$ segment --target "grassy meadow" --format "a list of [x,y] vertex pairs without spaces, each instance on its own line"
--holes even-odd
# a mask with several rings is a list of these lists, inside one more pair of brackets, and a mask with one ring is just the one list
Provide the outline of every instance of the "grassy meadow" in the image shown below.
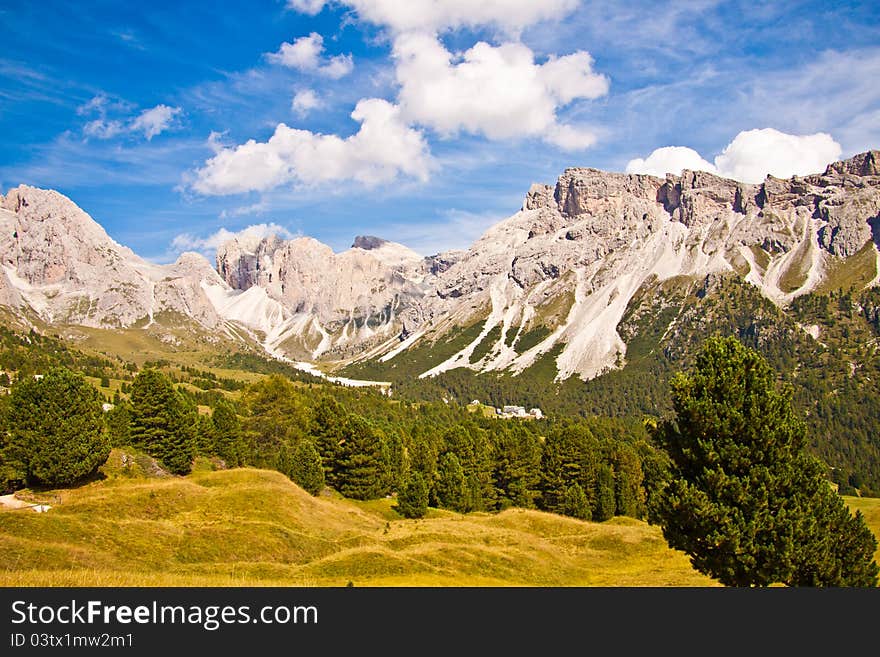
[[498,514],[462,514],[432,509],[423,520],[407,520],[396,514],[392,498],[360,503],[330,494],[314,498],[277,472],[245,468],[215,471],[202,468],[187,477],[148,477],[135,466],[133,476],[120,466],[120,450],[115,450],[105,469],[107,477],[78,488],[40,493],[36,498],[56,505],[46,514],[0,507],[0,543],[4,555],[0,567],[0,586],[347,586],[517,586],[703,586],[715,583],[692,569],[686,556],[667,547],[658,527],[621,516],[605,523],[591,523],[531,510],[510,509]]

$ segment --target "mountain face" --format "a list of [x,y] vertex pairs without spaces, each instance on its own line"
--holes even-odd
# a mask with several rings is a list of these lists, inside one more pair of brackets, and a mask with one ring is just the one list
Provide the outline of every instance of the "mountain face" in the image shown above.
[[218,248],[215,271],[199,254],[183,254],[174,265],[152,265],[113,241],[90,217],[59,193],[21,186],[0,197],[0,304],[35,313],[46,322],[127,328],[169,310],[190,317],[207,329],[247,335],[270,352],[299,360],[393,364],[415,350],[433,349],[433,357],[417,375],[427,377],[463,366],[476,371],[522,372],[552,353],[559,380],[575,376],[586,380],[627,363],[628,339],[620,325],[632,303],[654,287],[727,276],[744,280],[780,308],[860,263],[860,287],[880,282],[880,151],[871,151],[829,166],[824,173],[748,185],[699,171],[664,178],[568,168],[554,186],[532,185],[519,212],[489,229],[470,249],[423,258],[404,246],[372,236],[357,237],[351,248],[338,254],[312,238],[236,238]]
[[144,319],[148,324],[161,312],[170,311],[189,316],[208,328],[216,327],[221,320],[203,290],[204,285],[223,285],[222,281],[207,261],[197,254],[184,254],[172,265],[159,266],[147,262],[111,239],[102,227],[66,197],[58,193],[21,185],[0,198],[0,259],[3,263],[0,278],[0,303],[33,313],[50,324],[75,324],[94,327],[128,327]]

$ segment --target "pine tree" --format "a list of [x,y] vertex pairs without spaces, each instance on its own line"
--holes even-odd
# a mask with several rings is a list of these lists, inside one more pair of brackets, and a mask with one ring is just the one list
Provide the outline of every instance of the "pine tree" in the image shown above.
[[428,504],[428,492],[426,484],[420,472],[413,472],[407,480],[398,496],[397,505],[397,509],[400,514],[407,518],[420,518],[424,516],[427,510]]
[[120,447],[129,445],[131,441],[130,429],[132,408],[129,401],[121,398],[114,402],[114,407],[105,413],[105,421],[109,438],[112,446],[116,447]]
[[336,475],[339,492],[348,497],[364,500],[378,498],[386,493],[385,468],[383,461],[383,447],[380,436],[373,429],[365,419],[358,415],[350,415],[347,419]]
[[583,489],[578,483],[574,483],[565,490],[562,501],[562,513],[568,516],[589,521],[592,517],[592,512],[586,495]]
[[542,494],[541,499],[541,507],[546,510],[561,513],[563,506],[563,497],[566,489],[577,482],[587,496],[591,509],[596,506],[595,498],[599,445],[596,439],[586,426],[575,424],[552,430],[546,438],[541,459]]
[[642,488],[643,474],[641,463],[638,455],[630,445],[620,444],[615,447],[612,452],[612,461],[615,479],[615,490],[616,514],[636,518],[642,517],[644,508],[645,498],[644,489]]
[[106,433],[100,394],[79,374],[63,368],[49,370],[42,378],[25,378],[14,384],[9,398],[6,419],[8,435],[2,459],[7,466],[22,472],[28,485],[47,486],[66,486],[92,474],[107,460],[110,450],[110,443]]
[[762,356],[731,338],[712,338],[706,342],[691,373],[674,376],[671,386],[675,418],[662,423],[656,432],[657,442],[666,449],[672,462],[671,479],[652,502],[668,544],[689,554],[695,567],[725,584],[735,586],[763,586],[776,583],[823,586],[876,586],[878,567],[872,558],[877,542],[859,514],[853,517],[825,478],[822,466],[803,451],[806,440],[805,425],[792,408],[790,387],[777,391],[774,373]]
[[170,380],[162,373],[153,369],[144,369],[133,380],[131,396],[132,411],[131,426],[131,443],[161,461],[168,470],[176,474],[187,474],[191,469],[194,452],[194,444],[197,415],[195,407],[181,396],[174,388]]
[[492,447],[486,431],[474,425],[456,424],[446,431],[443,438],[447,450],[455,454],[464,474],[466,482],[466,510],[491,510],[495,504],[495,489],[492,477],[493,463]]
[[497,435],[495,452],[496,456],[493,477],[502,507],[512,505],[524,508],[532,508],[536,499],[540,494],[541,444],[536,436],[516,423],[510,427],[501,427]]
[[317,496],[324,487],[324,472],[320,456],[313,443],[309,440],[301,440],[293,449],[289,478],[311,494]]
[[339,482],[337,476],[347,424],[348,413],[342,404],[329,395],[322,395],[313,406],[309,434],[313,439],[322,460],[326,483],[334,488],[339,488]]
[[216,431],[211,417],[197,413],[194,431],[194,436],[193,445],[195,454],[202,456],[208,457],[216,454]]
[[215,440],[214,451],[226,463],[227,467],[237,467],[243,464],[244,448],[242,427],[234,408],[229,402],[221,401],[214,407],[212,418]]
[[245,436],[247,445],[245,458],[250,465],[266,468],[276,468],[278,463],[278,454],[284,446],[291,447],[307,436],[311,422],[311,411],[304,398],[290,380],[279,375],[271,375],[246,388],[242,396],[242,403],[247,412],[245,416]]
[[436,485],[436,493],[439,503],[442,507],[462,512],[469,510],[469,493],[465,475],[457,457],[453,452],[447,452],[440,457],[438,465],[438,479]]
[[610,519],[614,516],[616,508],[614,474],[613,469],[607,464],[603,463],[598,466],[596,484],[597,491],[596,496],[596,503],[592,518],[600,523]]

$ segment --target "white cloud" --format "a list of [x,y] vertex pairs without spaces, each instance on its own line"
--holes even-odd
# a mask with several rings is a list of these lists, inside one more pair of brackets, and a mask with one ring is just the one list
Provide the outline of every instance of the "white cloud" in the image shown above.
[[[528,26],[544,20],[561,18],[579,6],[580,0],[483,0],[477,2],[470,0],[358,0],[336,0],[341,4],[354,8],[360,18],[377,25],[387,27],[396,32],[421,31],[433,32],[448,29],[492,25],[509,32],[517,32]],[[289,0],[287,6],[311,15],[317,14],[328,3],[320,0]]]
[[840,159],[842,148],[828,133],[818,133],[810,135],[790,135],[770,128],[741,131],[710,164],[692,149],[684,147],[665,147],[653,151],[649,157],[631,160],[626,167],[626,173],[644,173],[661,176],[668,172],[679,174],[682,169],[701,170],[716,173],[721,176],[749,183],[761,183],[768,173],[779,178],[822,172],[828,164]]
[[98,94],[89,101],[76,109],[78,115],[97,114],[99,118],[87,122],[83,127],[83,132],[86,136],[101,139],[109,139],[125,133],[143,132],[148,141],[172,126],[174,120],[183,110],[178,107],[171,107],[161,104],[149,109],[144,110],[134,117],[123,117],[112,119],[108,118],[109,111],[115,114],[131,112],[135,107],[126,101],[120,100],[112,100],[103,94]]
[[626,167],[626,173],[648,174],[660,177],[665,177],[666,173],[672,173],[679,176],[683,169],[707,171],[715,174],[716,170],[714,165],[703,159],[698,152],[688,147],[673,146],[656,149],[646,158],[637,158],[630,161]]
[[120,121],[108,120],[105,117],[87,122],[83,127],[83,132],[86,136],[101,139],[110,139],[126,131],[125,127]]
[[323,103],[313,89],[305,89],[297,92],[292,99],[291,109],[301,115],[306,115],[311,111],[322,106]]
[[320,13],[326,3],[325,0],[288,0],[287,4],[288,8],[292,9],[304,14],[311,15],[316,15]]
[[323,37],[319,34],[313,31],[310,35],[299,38],[291,43],[282,43],[278,52],[266,54],[269,60],[286,67],[317,74],[334,79],[338,79],[350,73],[353,69],[353,60],[351,55],[338,55],[327,58],[321,57],[324,50]]
[[358,103],[351,117],[362,125],[358,132],[346,138],[291,128],[281,123],[267,142],[250,141],[232,148],[222,148],[198,170],[192,188],[201,194],[216,195],[267,190],[286,183],[300,183],[311,185],[335,181],[353,180],[369,186],[393,180],[401,175],[426,180],[433,165],[423,134],[403,123],[398,107],[382,99],[364,99]]
[[155,136],[167,129],[172,123],[174,119],[182,110],[178,107],[170,107],[164,104],[160,104],[150,109],[144,110],[130,123],[130,131],[142,131],[147,139],[150,140]]
[[575,99],[593,99],[608,93],[608,78],[592,71],[592,56],[581,51],[537,65],[533,51],[521,43],[504,43],[496,47],[481,41],[457,57],[450,53],[437,38],[423,34],[402,34],[395,40],[393,53],[396,63],[396,75],[400,85],[399,102],[407,119],[432,128],[445,136],[452,136],[462,131],[495,139],[541,136],[558,145],[564,145],[568,137],[572,146],[582,148],[595,139],[584,131],[558,125],[556,113],[559,108]]
[[206,237],[200,237],[187,233],[179,234],[172,240],[171,247],[172,251],[178,253],[185,251],[209,252],[215,250],[224,243],[233,239],[255,242],[267,237],[275,235],[289,240],[295,236],[284,227],[274,223],[262,223],[249,226],[237,232],[230,231],[225,228],[221,228],[216,232]]
[[828,164],[840,158],[841,146],[827,133],[798,136],[786,134],[772,129],[756,129],[739,133],[715,160],[715,165],[722,175],[746,182],[761,182],[768,173],[780,178],[787,178],[793,175],[805,175],[823,171]]

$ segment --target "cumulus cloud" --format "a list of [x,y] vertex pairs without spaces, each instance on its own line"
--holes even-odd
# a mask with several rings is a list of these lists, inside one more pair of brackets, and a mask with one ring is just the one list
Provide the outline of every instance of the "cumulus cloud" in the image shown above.
[[291,43],[286,42],[281,45],[278,52],[266,54],[269,60],[286,67],[320,75],[333,79],[338,79],[350,73],[353,69],[353,60],[351,55],[337,55],[327,58],[321,56],[324,51],[323,38],[320,34],[313,32],[309,35],[297,39]]
[[77,114],[81,115],[98,114],[98,118],[88,121],[83,127],[84,136],[100,139],[109,139],[125,133],[142,133],[149,140],[171,127],[175,119],[183,110],[179,107],[171,107],[163,104],[144,110],[135,116],[108,118],[109,113],[117,114],[129,112],[135,107],[128,102],[110,100],[106,95],[99,94],[77,109]]
[[195,191],[208,195],[218,195],[267,190],[286,183],[299,183],[311,185],[336,181],[352,180],[370,186],[393,180],[402,174],[426,181],[432,165],[427,144],[422,133],[410,127],[403,121],[398,107],[382,99],[365,99],[360,101],[350,116],[361,125],[358,132],[346,138],[291,128],[282,123],[277,126],[271,138],[265,142],[249,141],[236,147],[222,148],[198,170],[192,186]]
[[637,158],[630,161],[626,167],[626,173],[633,173],[648,174],[663,177],[668,173],[680,174],[683,169],[707,171],[715,174],[716,170],[714,165],[703,159],[697,151],[687,147],[671,146],[656,149],[646,158]]
[[187,233],[179,234],[172,240],[171,249],[177,253],[188,251],[207,252],[214,251],[222,244],[233,239],[256,242],[264,238],[274,235],[290,240],[294,235],[284,227],[274,223],[261,223],[249,226],[239,231],[235,232],[222,228],[207,237],[200,237]]
[[445,136],[452,136],[461,131],[497,139],[531,136],[543,136],[556,145],[570,145],[578,149],[591,144],[594,138],[585,131],[558,125],[556,111],[575,99],[595,99],[607,93],[609,85],[608,78],[593,71],[590,53],[581,51],[538,64],[532,51],[524,44],[511,42],[495,46],[481,41],[460,55],[454,57],[435,36],[412,33],[399,35],[395,40],[393,54],[396,64],[396,76],[400,85],[399,102],[407,119],[432,128]]
[[[489,0],[408,0],[337,0],[338,4],[344,5],[354,9],[362,20],[391,29],[396,32],[423,31],[432,32],[441,30],[492,25],[509,32],[517,32],[532,24],[566,15],[579,5],[579,0]],[[288,0],[288,7],[314,16],[329,2],[318,0]]]
[[762,181],[768,173],[776,177],[785,178],[795,175],[805,175],[823,171],[828,164],[839,159],[842,151],[841,147],[828,133],[821,133],[799,136],[787,134],[771,129],[742,131],[715,159],[715,164],[721,175],[744,181],[753,183]]
[[768,174],[781,178],[788,178],[794,175],[806,175],[823,171],[827,164],[840,159],[842,148],[827,132],[808,135],[793,135],[767,128],[740,132],[714,159],[714,164],[710,164],[692,149],[684,147],[666,147],[655,150],[646,159],[638,158],[630,161],[626,168],[627,173],[643,173],[661,176],[668,172],[679,174],[682,169],[703,170],[747,183],[761,183]]
[[291,109],[301,115],[306,115],[311,111],[322,106],[322,101],[312,89],[305,89],[297,92],[294,96],[291,103]]

